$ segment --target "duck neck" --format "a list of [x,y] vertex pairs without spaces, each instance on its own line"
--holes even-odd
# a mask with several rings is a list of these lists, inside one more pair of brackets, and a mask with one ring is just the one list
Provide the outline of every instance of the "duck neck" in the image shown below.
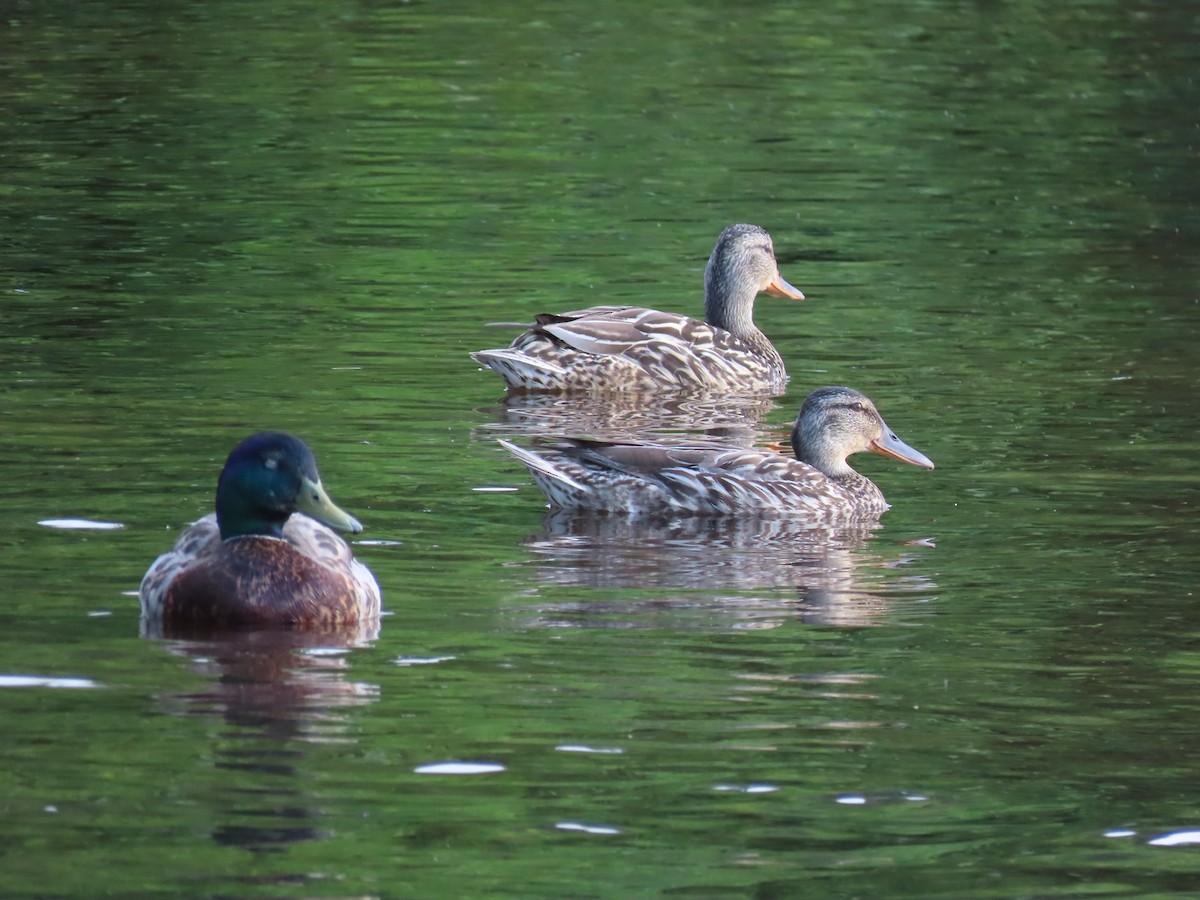
[[849,464],[844,453],[839,453],[823,441],[811,438],[799,424],[793,430],[792,438],[793,450],[798,460],[818,470],[851,497],[865,501],[874,506],[885,507],[883,494],[870,479],[854,470]]
[[828,439],[828,431],[823,428],[819,416],[811,415],[807,400],[792,428],[791,439],[792,449],[796,459],[816,469],[831,480],[838,480],[857,475],[847,462],[847,453],[836,450],[836,442]]
[[225,490],[219,484],[216,506],[217,521],[222,540],[246,536],[259,536],[282,537],[282,529],[289,515],[276,510],[266,510],[246,501],[237,491]]
[[749,343],[771,345],[753,323],[753,310],[756,293],[755,289],[733,278],[725,267],[717,265],[715,257],[710,260],[705,273],[705,302],[706,320],[710,325],[720,328]]

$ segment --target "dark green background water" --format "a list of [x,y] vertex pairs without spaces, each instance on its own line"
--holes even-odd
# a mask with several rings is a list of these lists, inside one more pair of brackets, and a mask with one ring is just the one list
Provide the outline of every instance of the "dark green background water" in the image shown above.
[[[814,3],[470,2],[8,2],[0,19],[0,497],[0,897],[798,898],[1192,897],[1199,887],[1200,623],[1196,585],[1200,43],[1197,5],[1144,2]],[[845,382],[872,395],[895,430],[939,464],[928,473],[873,457],[860,462],[895,504],[879,530],[823,542],[751,526],[660,532],[544,519],[541,497],[491,439],[520,417],[466,352],[508,340],[485,323],[598,302],[699,312],[703,263],[723,225],[753,221],[773,232],[784,275],[810,296],[804,305],[764,299],[757,316],[788,362],[793,385],[762,420],[764,436],[782,430],[813,386]],[[293,430],[314,446],[330,493],[368,527],[357,553],[378,575],[389,615],[378,638],[355,648],[157,642],[139,637],[135,587],[184,523],[208,510],[221,460],[243,434],[265,427]],[[453,760],[503,765],[491,775],[423,775],[420,767]],[[37,523],[68,516],[123,524],[120,530],[70,530]]]

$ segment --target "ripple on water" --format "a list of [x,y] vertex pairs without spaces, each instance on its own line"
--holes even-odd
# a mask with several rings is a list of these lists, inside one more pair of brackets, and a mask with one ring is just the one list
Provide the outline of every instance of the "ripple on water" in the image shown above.
[[86,678],[20,675],[0,675],[0,688],[45,687],[59,689],[88,689],[100,687],[98,683]]
[[51,518],[37,521],[39,526],[63,530],[119,530],[125,527],[123,523],[115,522],[92,520],[80,518]]
[[451,775],[465,775],[488,774],[505,771],[506,767],[502,764],[482,762],[456,761],[443,762],[426,764],[413,769],[416,774]]

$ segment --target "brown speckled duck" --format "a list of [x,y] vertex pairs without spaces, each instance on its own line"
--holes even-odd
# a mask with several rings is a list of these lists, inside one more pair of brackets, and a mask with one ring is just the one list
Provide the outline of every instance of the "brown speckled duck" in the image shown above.
[[516,338],[508,348],[475,351],[472,358],[496,371],[511,391],[583,391],[681,389],[782,392],[788,378],[780,354],[753,322],[753,305],[759,292],[800,300],[805,296],[780,276],[770,235],[756,225],[734,224],[722,231],[705,271],[705,321],[640,307],[600,306],[558,314],[538,314],[534,325]]
[[554,508],[604,511],[632,515],[752,515],[782,517],[815,525],[839,525],[876,519],[889,507],[877,485],[848,466],[847,456],[868,450],[931,470],[935,466],[926,456],[904,443],[890,430],[869,398],[847,387],[823,387],[811,393],[804,402],[791,434],[796,460],[774,452],[704,443],[612,443],[575,439],[551,444],[533,452],[504,441],[499,442],[525,465]]
[[216,511],[185,529],[172,550],[158,558],[143,577],[139,593],[143,619],[176,625],[235,626],[277,625],[327,627],[360,623],[380,614],[381,593],[377,581],[367,567],[353,558],[349,545],[326,525],[356,534],[363,529],[358,521],[333,504],[321,483],[313,454],[301,440],[283,432],[262,432],[243,440],[229,455],[218,480]]

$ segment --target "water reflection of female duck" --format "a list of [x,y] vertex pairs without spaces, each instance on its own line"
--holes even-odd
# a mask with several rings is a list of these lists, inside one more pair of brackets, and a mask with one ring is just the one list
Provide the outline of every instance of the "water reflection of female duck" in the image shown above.
[[786,383],[786,371],[779,353],[753,322],[753,307],[757,294],[764,291],[775,296],[803,299],[803,294],[783,279],[779,272],[770,235],[757,225],[730,225],[720,236],[705,271],[705,321],[639,307],[600,306],[558,314],[539,315],[534,326],[516,338],[508,348],[485,350],[471,354],[476,361],[496,371],[511,390],[622,390],[663,388],[781,391]]
[[547,583],[615,588],[665,588],[707,591],[774,589],[793,587],[816,573],[824,574],[842,566],[827,564],[831,554],[863,553],[880,523],[876,521],[843,526],[817,527],[782,518],[710,516],[632,518],[597,514],[589,511],[560,509],[546,512],[540,533],[522,542],[543,564],[538,575]]
[[[659,627],[664,611],[674,611],[685,618],[694,613],[705,626],[733,621],[739,627],[767,627],[797,616],[812,624],[867,625],[900,610],[910,613],[922,606],[937,585],[916,564],[934,545],[928,540],[885,543],[877,540],[878,521],[825,528],[781,518],[713,516],[638,519],[576,511],[554,510],[543,519],[541,532],[523,542],[537,560],[537,579],[549,587],[543,598],[531,601],[527,593],[513,609],[537,622],[569,627]],[[589,595],[581,601],[566,599],[562,588],[575,586],[618,590],[617,600]]]
[[480,411],[499,419],[482,429],[500,435],[585,434],[595,438],[618,442],[638,439],[648,431],[704,432],[708,439],[749,447],[757,437],[757,427],[776,404],[771,398],[762,394],[716,392],[647,394],[636,392],[600,394],[569,394],[540,392],[508,394],[499,410],[493,407]]
[[357,624],[380,616],[380,588],[368,568],[353,558],[349,545],[325,525],[356,533],[363,529],[358,521],[333,504],[321,484],[312,452],[300,439],[280,432],[263,432],[246,439],[231,452],[219,477],[215,512],[195,523],[181,535],[173,550],[159,557],[144,576],[139,593],[144,619],[172,624],[237,625],[287,624],[309,627]]
[[868,450],[932,470],[930,459],[903,442],[891,431],[868,398],[847,387],[826,387],[813,392],[805,400],[791,434],[796,460],[771,452],[708,444],[616,443],[569,439],[532,452],[501,440],[502,445],[524,463],[553,506],[569,509],[588,509],[639,515],[737,515],[779,516],[812,524],[837,524],[875,519],[889,507],[877,485],[848,466],[847,456]]

